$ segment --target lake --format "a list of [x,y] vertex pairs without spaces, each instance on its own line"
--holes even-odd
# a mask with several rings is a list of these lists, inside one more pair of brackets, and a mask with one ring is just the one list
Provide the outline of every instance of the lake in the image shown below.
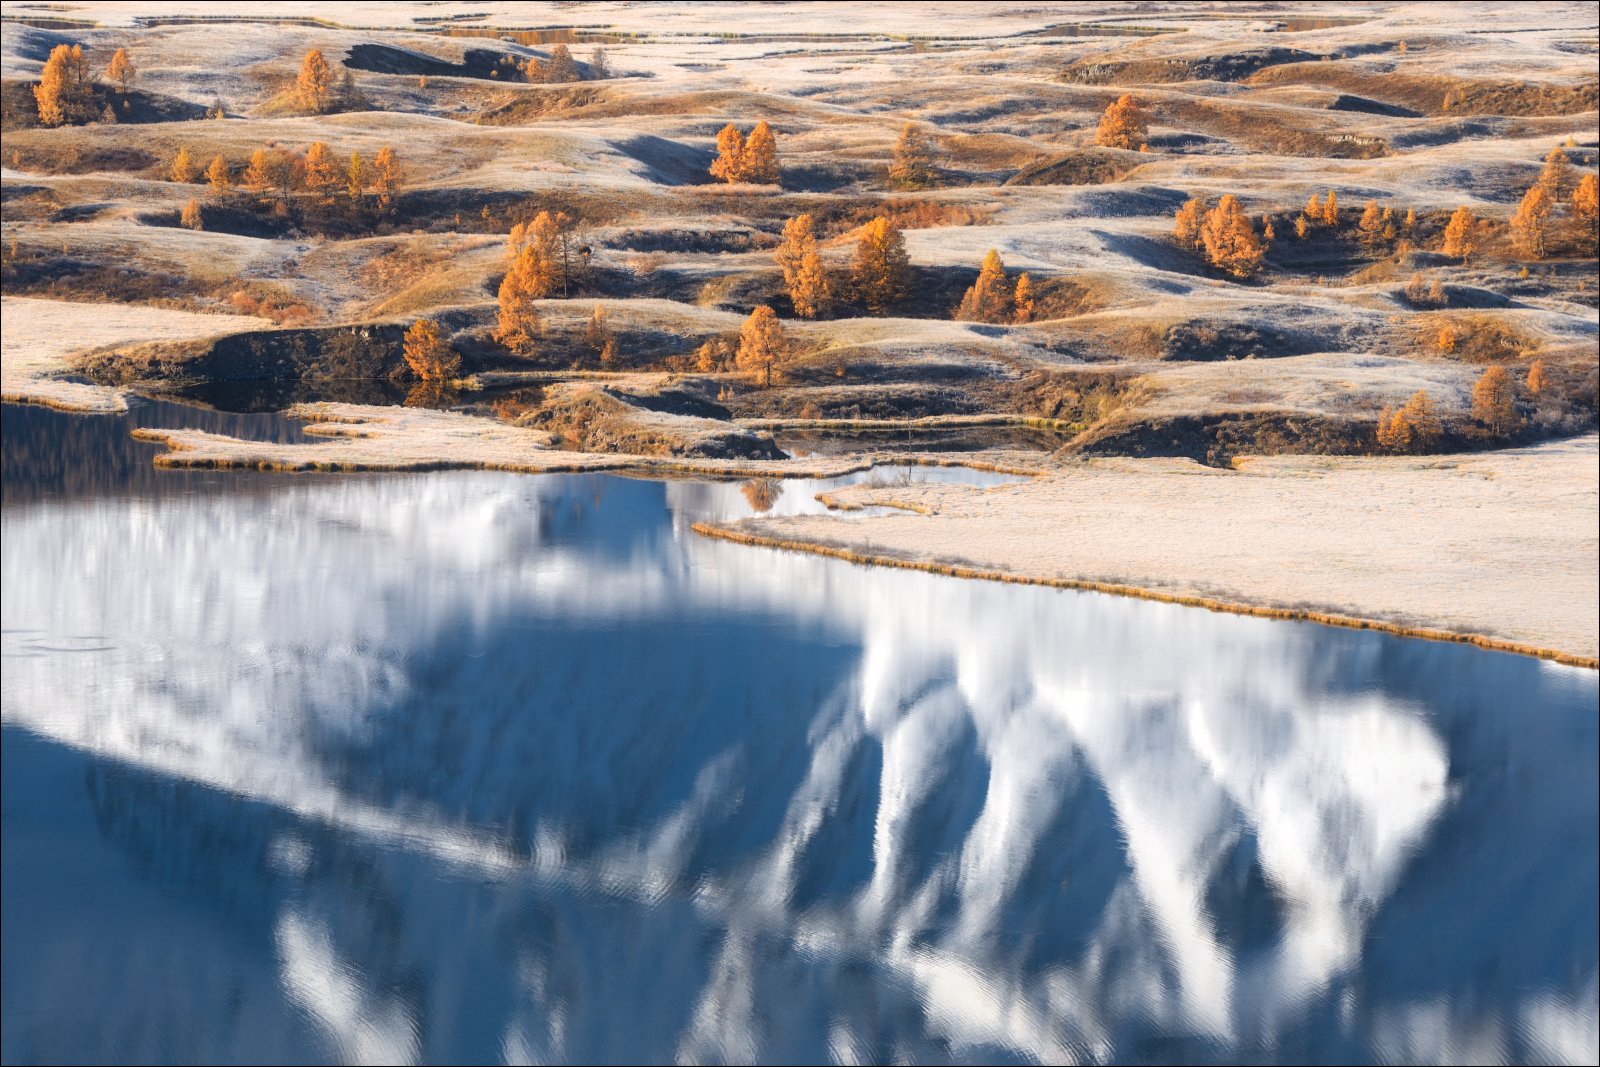
[[[1079,592],[955,579],[706,540],[690,524],[771,509],[814,510],[823,483],[748,484],[471,472],[347,476],[158,471],[127,429],[152,422],[293,440],[292,420],[139,402],[128,416],[83,416],[5,405],[3,545],[3,1057],[6,1062],[1194,1062],[1595,1061],[1600,867],[1596,672],[1473,648]],[[993,479],[964,469],[906,468],[875,476]]]

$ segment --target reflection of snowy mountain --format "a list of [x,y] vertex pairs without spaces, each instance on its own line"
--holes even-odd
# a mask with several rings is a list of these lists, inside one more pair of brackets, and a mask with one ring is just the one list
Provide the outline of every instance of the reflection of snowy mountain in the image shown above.
[[[407,479],[288,480],[274,494],[57,503],[4,512],[5,722],[99,757],[89,780],[100,832],[145,865],[93,861],[109,877],[177,912],[161,978],[122,986],[88,961],[18,992],[29,933],[13,934],[14,800],[7,761],[7,1057],[41,1047],[21,1005],[88,1014],[104,998],[165,998],[192,985],[197,1012],[226,972],[237,985],[236,1035],[167,1055],[214,1058],[299,1011],[348,1059],[1016,1059],[1049,1061],[1319,1054],[1445,1058],[1464,1032],[1508,1057],[1595,1058],[1596,876],[1594,675],[1481,652],[1094,596],[860,568],[694,539],[683,520],[738,507],[738,487],[456,474]],[[102,1032],[61,1034],[57,1054],[143,1053],[132,1006]],[[48,932],[69,961],[124,936],[116,916]],[[80,758],[27,741],[46,766]],[[239,942],[221,955],[207,928]]]

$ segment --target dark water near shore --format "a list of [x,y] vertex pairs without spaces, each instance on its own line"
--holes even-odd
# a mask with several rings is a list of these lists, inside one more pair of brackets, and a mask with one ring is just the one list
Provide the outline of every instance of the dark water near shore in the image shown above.
[[[123,419],[4,407],[3,616],[2,1058],[7,1062],[882,1062],[1161,1062],[1594,1061],[1600,869],[1596,674],[1487,651],[1065,591],[970,582],[706,541],[687,529],[695,519],[815,508],[816,485],[768,486],[458,472],[407,476],[287,476],[155,471]],[[270,420],[229,432],[299,432]]]

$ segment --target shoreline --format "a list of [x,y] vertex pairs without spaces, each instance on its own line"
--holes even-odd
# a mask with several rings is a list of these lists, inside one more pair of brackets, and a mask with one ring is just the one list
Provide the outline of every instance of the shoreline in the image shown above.
[[879,566],[920,571],[950,577],[1100,593],[1199,608],[1210,611],[1289,621],[1305,621],[1339,628],[1377,631],[1394,635],[1448,643],[1468,644],[1487,650],[1527,655],[1572,667],[1600,670],[1600,658],[1489,636],[1315,610],[1291,608],[1168,592],[1143,586],[1090,579],[1029,575],[962,564],[942,563],[859,551],[837,545],[748,533],[724,524],[696,522],[690,528],[701,536],[748,546],[826,556],[861,566]]

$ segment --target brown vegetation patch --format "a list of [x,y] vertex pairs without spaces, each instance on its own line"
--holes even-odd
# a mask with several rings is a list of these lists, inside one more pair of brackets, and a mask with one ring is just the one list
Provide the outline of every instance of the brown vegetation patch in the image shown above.
[[71,130],[45,132],[19,133],[7,138],[4,148],[4,162],[11,168],[48,174],[81,174],[97,172],[145,172],[161,163],[157,156],[142,148],[107,143],[85,137]]
[[1221,101],[1182,96],[1167,96],[1150,103],[1150,111],[1165,125],[1204,131],[1258,151],[1274,154],[1328,158],[1369,159],[1390,154],[1386,141],[1376,136],[1345,134],[1328,135],[1308,126],[1296,126],[1284,118],[1284,110],[1257,106],[1235,101]]
[[1431,313],[1416,316],[1406,323],[1410,344],[1422,353],[1469,363],[1487,363],[1526,360],[1542,347],[1541,339],[1524,331],[1502,317],[1489,314]]
[[785,458],[769,434],[755,432],[710,419],[651,410],[632,398],[625,398],[612,391],[587,383],[571,383],[549,388],[544,406],[518,420],[518,425],[541,429],[553,434],[566,448],[586,452],[706,458],[780,459]]
[[0,284],[8,296],[23,295],[88,303],[99,302],[141,304],[159,307],[193,309],[208,289],[193,278],[163,271],[136,267],[126,262],[106,262],[24,246],[13,254],[8,252],[0,269]]
[[1147,153],[1097,146],[1090,146],[1034,163],[1022,169],[1003,183],[1009,186],[1074,185],[1102,184],[1122,179],[1138,167],[1151,160]]
[[1335,62],[1307,62],[1275,67],[1259,72],[1250,79],[1251,84],[1301,84],[1322,86],[1357,93],[1391,104],[1397,104],[1428,114],[1456,114],[1522,116],[1570,115],[1594,111],[1600,104],[1600,82],[1591,81],[1569,84],[1455,78],[1438,75],[1409,74],[1393,70],[1381,70]]
[[1061,75],[1062,81],[1090,85],[1166,84],[1193,81],[1241,81],[1270,66],[1303,62],[1320,58],[1316,54],[1292,48],[1268,47],[1193,58],[1159,57],[1141,57],[1129,59],[1086,59],[1070,66]]

